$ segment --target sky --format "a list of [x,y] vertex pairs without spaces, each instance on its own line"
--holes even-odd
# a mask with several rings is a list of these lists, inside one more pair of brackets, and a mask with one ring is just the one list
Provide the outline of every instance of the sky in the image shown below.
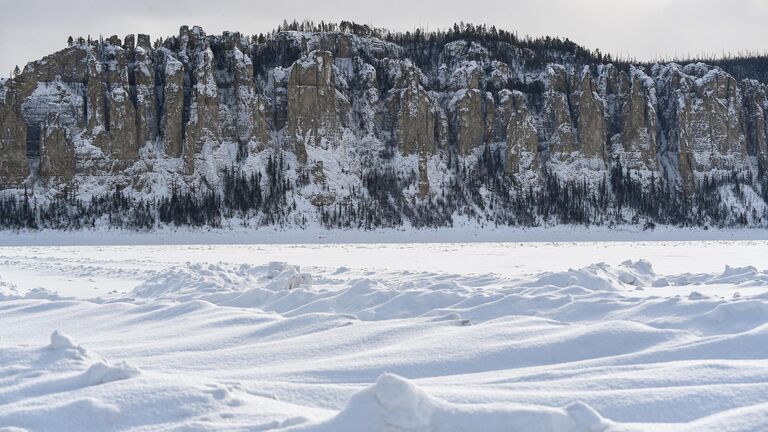
[[539,36],[546,35],[566,37],[590,49],[599,48],[602,52],[640,60],[741,52],[748,51],[768,52],[768,0],[440,0],[381,0],[374,2],[358,0],[172,0],[95,1],[91,0],[0,0],[0,76],[8,76],[15,65],[22,67],[27,63],[64,48],[68,36],[102,36],[147,33],[154,39],[178,34],[180,25],[201,25],[209,35],[228,30],[249,34],[267,33],[285,19],[339,21],[343,19],[398,30],[446,28],[456,22],[484,23],[525,35]]

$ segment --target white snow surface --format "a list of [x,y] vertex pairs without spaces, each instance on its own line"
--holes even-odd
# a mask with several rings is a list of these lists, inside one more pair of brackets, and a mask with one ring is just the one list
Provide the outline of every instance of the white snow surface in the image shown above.
[[66,237],[53,237],[49,246],[8,246],[0,248],[0,431],[203,430],[252,431],[526,431],[768,431],[768,242],[731,240],[460,243],[379,243],[126,245],[134,237],[111,234],[122,244],[65,246]]

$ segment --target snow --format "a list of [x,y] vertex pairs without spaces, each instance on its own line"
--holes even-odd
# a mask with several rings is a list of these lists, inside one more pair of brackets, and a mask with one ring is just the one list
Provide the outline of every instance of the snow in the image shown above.
[[69,349],[74,349],[78,347],[69,336],[61,333],[57,330],[51,334],[51,339],[50,348],[54,350]]
[[372,386],[355,394],[341,412],[332,419],[321,424],[298,427],[289,430],[333,431],[352,430],[406,432],[452,430],[475,430],[479,425],[490,430],[513,430],[564,432],[588,431],[605,431],[609,424],[589,407],[581,403],[574,403],[562,410],[510,405],[467,406],[449,403],[432,397],[409,381],[393,374],[382,374]]
[[[299,233],[281,232],[260,235],[284,243],[170,245],[166,243],[232,239],[218,232],[195,237],[189,231],[141,236],[118,232],[65,234],[4,234],[2,242],[23,244],[0,249],[0,430],[56,431],[117,430],[434,431],[754,431],[768,428],[768,270],[768,242],[728,240],[729,232],[666,232],[686,241],[622,241],[596,228],[590,241],[575,241],[578,232],[564,242],[429,243],[427,234],[407,233],[412,243],[340,243],[344,235],[310,244],[289,244]],[[386,239],[385,233],[358,233],[358,239]],[[45,239],[49,246],[29,246]]]

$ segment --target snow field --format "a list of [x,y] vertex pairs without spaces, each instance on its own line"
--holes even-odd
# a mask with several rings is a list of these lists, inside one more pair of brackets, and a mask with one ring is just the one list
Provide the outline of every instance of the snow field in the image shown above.
[[[636,244],[443,244],[272,246],[107,246],[2,248],[0,258],[0,431],[57,431],[104,430],[497,431],[755,431],[768,429],[768,272],[759,269],[767,246],[760,242],[689,242]],[[479,271],[466,271],[474,263]]]

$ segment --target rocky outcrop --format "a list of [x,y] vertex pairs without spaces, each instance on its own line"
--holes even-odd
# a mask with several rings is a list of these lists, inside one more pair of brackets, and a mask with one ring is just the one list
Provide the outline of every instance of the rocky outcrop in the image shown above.
[[148,35],[139,34],[139,46],[134,46],[132,35],[126,36],[123,47],[132,54],[132,76],[134,100],[136,112],[136,141],[139,148],[149,143],[153,143],[158,135],[159,119],[158,99],[156,95],[156,68],[150,46]]
[[337,94],[334,82],[333,59],[329,51],[313,51],[293,64],[288,82],[288,137],[292,143],[299,160],[305,162],[307,157],[306,145],[328,148],[338,142],[341,134],[341,123],[338,116],[339,104],[345,103],[343,96]]
[[589,67],[585,67],[581,73],[581,77],[579,85],[579,90],[573,94],[572,98],[576,101],[577,122],[576,122],[578,145],[579,149],[586,157],[593,158],[604,158],[606,151],[606,126],[603,100],[598,95],[598,90],[593,82],[592,75]]
[[70,134],[70,130],[62,123],[60,114],[56,112],[49,113],[41,127],[40,144],[40,153],[39,174],[42,179],[57,182],[69,182],[74,178],[75,172],[75,152],[73,140]]
[[518,91],[510,92],[504,89],[501,98],[501,104],[508,107],[509,117],[506,133],[507,155],[506,168],[508,173],[515,175],[536,170],[538,162],[538,149],[539,141],[534,119],[528,110],[525,95]]
[[572,161],[579,157],[576,132],[571,115],[571,108],[569,100],[569,87],[567,70],[559,65],[549,66],[547,72],[548,88],[544,95],[544,106],[542,114],[543,131],[548,140],[547,147],[551,159],[559,161]]
[[683,68],[674,64],[657,68],[662,86],[660,90],[662,111],[663,133],[668,144],[667,151],[676,154],[680,179],[687,190],[691,193],[695,186],[698,173],[709,173],[716,177],[723,175],[722,171],[745,171],[749,169],[747,157],[748,156],[742,110],[742,98],[735,79],[721,70],[700,64],[689,65]]
[[241,146],[252,144],[254,150],[262,150],[267,148],[270,138],[267,120],[269,105],[267,99],[259,93],[254,78],[253,64],[249,56],[245,54],[241,35],[226,32],[222,38],[219,56],[224,67],[216,75],[220,98],[220,116],[223,137],[236,142]]
[[389,115],[396,120],[391,123],[391,133],[395,140],[397,149],[406,155],[411,154],[423,155],[434,154],[436,150],[436,105],[422,85],[421,71],[408,61],[404,62],[393,61],[384,65],[396,87],[390,91],[387,103]]
[[184,160],[184,169],[187,174],[192,174],[194,159],[206,144],[216,146],[220,144],[220,133],[221,125],[219,121],[218,88],[214,75],[215,71],[214,57],[205,34],[200,27],[194,27],[190,29],[184,25],[180,30],[179,41],[180,59],[184,65],[187,76],[185,80],[185,110],[183,120],[184,138],[182,156]]
[[184,124],[183,120],[184,104],[184,89],[185,69],[183,64],[166,51],[160,51],[161,68],[163,79],[162,103],[160,113],[162,119],[160,129],[162,134],[165,154],[170,157],[177,158],[182,157],[184,137]]
[[29,174],[29,161],[26,154],[27,150],[27,127],[23,119],[21,111],[21,105],[17,99],[17,94],[0,89],[0,110],[0,185],[5,188],[16,186],[25,180]]
[[105,64],[103,81],[106,94],[104,95],[105,115],[104,123],[107,135],[98,141],[103,145],[102,149],[107,150],[107,157],[116,164],[115,168],[121,170],[126,168],[137,160],[139,147],[136,117],[136,103],[132,100],[130,92],[132,87],[129,79],[128,54],[121,46],[118,38],[114,36],[109,40],[104,48],[103,56]]
[[484,141],[485,135],[484,95],[480,88],[480,71],[476,62],[467,62],[459,67],[453,74],[451,78],[451,86],[455,91],[448,105],[452,140],[455,144],[457,151],[460,155],[469,155],[473,148],[481,146]]
[[449,106],[451,117],[450,123],[453,127],[454,140],[457,150],[460,155],[469,155],[472,149],[482,144],[484,139],[485,133],[483,109],[483,93],[478,89],[461,89],[456,92]]
[[658,150],[657,133],[656,92],[654,81],[639,69],[632,67],[629,74],[629,86],[624,104],[621,113],[621,127],[622,163],[626,166],[633,169],[647,169],[652,171],[657,169],[656,156]]
[[86,118],[85,109],[84,86],[80,83],[64,83],[59,76],[52,81],[39,83],[21,105],[23,120],[27,135],[23,150],[30,159],[23,162],[28,166],[37,164],[40,169],[39,175],[43,180],[68,181],[72,179],[75,173],[74,137],[82,131]]
[[748,80],[743,83],[743,89],[745,114],[744,119],[747,132],[748,154],[757,158],[759,163],[760,170],[765,173],[768,169],[768,112],[768,98],[765,87],[758,82],[753,80]]
[[[454,39],[440,43],[411,41],[400,46],[392,36],[381,40],[367,34],[280,31],[258,39],[231,32],[208,36],[201,28],[182,26],[178,35],[152,43],[147,35],[111,37],[104,41],[83,41],[26,66],[22,74],[0,85],[0,184],[4,188],[93,182],[120,177],[114,184],[171,190],[175,186],[217,190],[223,168],[237,165],[263,172],[268,155],[294,153],[301,172],[294,175],[316,196],[332,197],[333,176],[362,177],[370,166],[402,164],[391,169],[404,179],[398,186],[421,198],[437,196],[484,163],[483,169],[512,180],[515,187],[541,188],[545,171],[564,180],[603,180],[617,164],[640,176],[662,178],[693,193],[704,178],[726,177],[735,173],[762,181],[768,168],[768,103],[765,84],[754,80],[739,81],[720,68],[702,64],[616,65],[590,61],[554,47],[543,55],[504,40]],[[322,200],[326,203],[343,201],[342,197]]]

